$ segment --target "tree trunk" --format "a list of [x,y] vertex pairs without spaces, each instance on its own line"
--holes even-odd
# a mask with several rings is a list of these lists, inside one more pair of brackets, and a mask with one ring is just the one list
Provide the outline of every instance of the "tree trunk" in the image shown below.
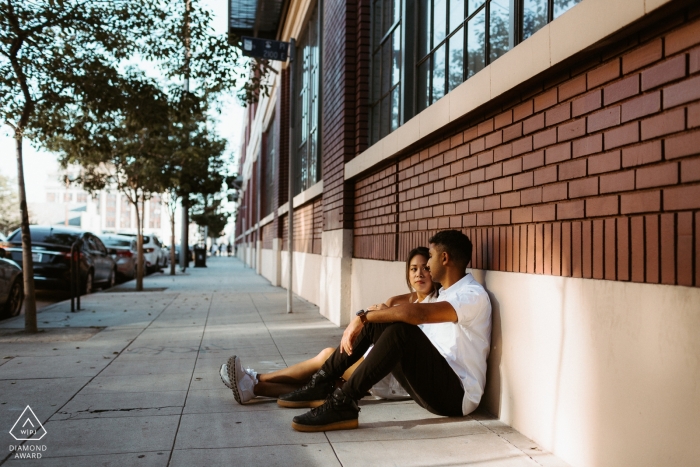
[[24,302],[25,310],[25,331],[31,333],[36,333],[38,330],[37,323],[35,293],[33,274],[33,265],[31,245],[31,236],[29,226],[28,208],[27,206],[25,185],[23,173],[23,157],[22,148],[23,138],[21,130],[15,129],[16,152],[18,176],[18,185],[21,220],[22,253],[23,269],[24,288],[25,298]]
[[134,203],[136,210],[137,234],[137,267],[136,290],[139,291],[143,291],[144,265],[143,236],[141,222],[141,217],[139,210],[138,196],[137,195]]

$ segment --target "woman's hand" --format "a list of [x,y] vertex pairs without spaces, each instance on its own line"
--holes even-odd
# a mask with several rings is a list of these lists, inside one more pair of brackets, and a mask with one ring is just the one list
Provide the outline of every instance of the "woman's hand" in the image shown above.
[[371,306],[367,308],[367,311],[375,311],[385,309],[390,307],[385,304],[386,303],[382,303],[380,304],[376,304]]
[[355,340],[362,329],[363,325],[359,317],[355,317],[347,327],[344,332],[341,341],[340,347],[341,355],[344,351],[348,355],[352,355],[352,346]]

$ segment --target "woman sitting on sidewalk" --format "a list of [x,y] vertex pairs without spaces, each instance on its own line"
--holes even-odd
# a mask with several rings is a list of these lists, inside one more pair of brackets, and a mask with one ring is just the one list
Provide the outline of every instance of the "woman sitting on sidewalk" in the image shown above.
[[[295,401],[295,391],[310,382],[312,376],[317,373],[328,358],[334,353],[335,348],[326,348],[315,357],[283,369],[268,373],[258,373],[251,369],[244,369],[240,357],[232,356],[220,369],[220,376],[223,383],[232,390],[236,401],[242,404],[257,396],[270,397],[282,397],[277,401],[280,406],[294,408],[315,407],[323,403],[325,396],[316,401]],[[410,251],[406,263],[406,281],[411,293],[389,298],[385,304],[371,306],[368,311],[412,302],[427,303],[435,301],[439,284],[434,283],[427,267],[428,251],[427,247],[419,247]],[[408,394],[390,373],[371,389],[373,395],[388,399],[409,398]],[[347,380],[363,359],[359,361],[345,372],[342,379]]]

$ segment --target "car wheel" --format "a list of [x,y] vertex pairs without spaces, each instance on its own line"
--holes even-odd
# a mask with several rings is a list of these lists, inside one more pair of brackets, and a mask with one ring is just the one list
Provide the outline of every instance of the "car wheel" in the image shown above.
[[83,295],[87,295],[92,293],[93,291],[94,284],[93,279],[94,279],[94,275],[93,271],[89,271],[83,284]]
[[7,316],[10,317],[18,316],[21,310],[22,305],[24,297],[23,284],[21,277],[14,281],[10,290],[9,294],[8,299],[5,305],[5,311]]
[[108,281],[106,289],[107,288],[111,288],[115,286],[116,282],[116,270],[112,270],[110,274],[110,277]]

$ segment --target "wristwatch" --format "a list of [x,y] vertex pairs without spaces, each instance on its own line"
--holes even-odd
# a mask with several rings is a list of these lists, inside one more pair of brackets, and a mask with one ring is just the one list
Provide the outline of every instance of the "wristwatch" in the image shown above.
[[356,313],[356,316],[359,317],[364,327],[368,322],[366,315],[369,312],[363,309]]

